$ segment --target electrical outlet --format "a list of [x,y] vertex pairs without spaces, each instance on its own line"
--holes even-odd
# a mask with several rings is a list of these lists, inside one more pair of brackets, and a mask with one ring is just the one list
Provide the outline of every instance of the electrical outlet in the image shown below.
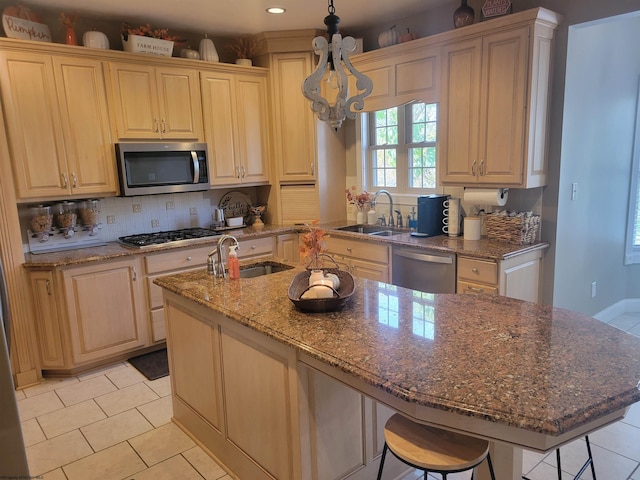
[[152,219],[151,222],[151,227],[154,228],[158,228],[159,226],[159,220],[157,219]]
[[197,208],[195,207],[191,207],[189,210],[190,215],[197,215]]
[[597,285],[597,281],[596,283],[595,281],[591,283],[591,298],[595,298],[596,297]]
[[134,204],[133,203],[132,208],[133,213],[140,213],[142,210],[142,205],[140,204]]
[[107,215],[106,220],[107,220],[107,224],[115,224],[116,222],[116,216],[114,215]]
[[167,202],[166,203],[166,210],[173,210],[174,208],[174,203],[173,201],[169,201]]

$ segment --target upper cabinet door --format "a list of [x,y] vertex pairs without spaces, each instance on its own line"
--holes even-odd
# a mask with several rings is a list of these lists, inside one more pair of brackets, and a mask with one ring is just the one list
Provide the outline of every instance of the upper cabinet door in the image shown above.
[[116,136],[120,139],[172,139],[201,141],[202,137],[202,118],[201,99],[197,72],[193,70],[167,67],[159,68],[137,64],[121,63],[110,63],[111,93],[115,118]]
[[120,139],[161,139],[160,116],[158,109],[156,86],[155,67],[125,63],[109,63],[113,109],[116,129],[115,136]]
[[70,193],[70,181],[66,166],[64,145],[59,108],[56,98],[56,90],[51,55],[9,51],[1,51],[0,56],[1,63],[0,76],[3,103],[12,160],[14,178],[18,197],[24,199],[65,195]]
[[158,99],[160,119],[161,138],[168,139],[201,140],[203,135],[202,105],[198,72],[191,69],[167,68],[156,68]]
[[280,183],[313,183],[316,179],[315,175],[317,158],[315,134],[316,130],[315,121],[309,102],[300,92],[303,81],[312,72],[312,53],[304,52],[300,53],[291,53],[273,54],[271,67],[274,110],[275,155],[278,166]]
[[237,75],[236,80],[236,103],[238,127],[238,151],[240,159],[242,183],[265,183],[269,181],[268,130],[268,117],[267,84],[265,75]]
[[116,164],[114,160],[114,151],[110,133],[106,94],[101,62],[95,60],[61,57],[53,57],[53,61],[66,150],[66,155],[72,193],[80,195],[108,194],[115,195],[118,189],[117,184]]

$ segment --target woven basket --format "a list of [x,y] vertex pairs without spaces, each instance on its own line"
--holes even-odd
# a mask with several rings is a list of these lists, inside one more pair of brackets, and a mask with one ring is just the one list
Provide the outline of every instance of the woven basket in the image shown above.
[[297,274],[294,278],[288,290],[288,295],[290,299],[299,310],[306,312],[316,312],[320,313],[333,311],[342,307],[354,293],[355,287],[353,276],[348,272],[334,268],[323,268],[324,274],[331,273],[337,275],[340,281],[340,285],[338,289],[334,291],[334,298],[317,298],[301,299],[302,294],[310,288],[309,283],[309,278],[311,274],[311,270],[306,270]]
[[487,215],[485,218],[486,229],[488,238],[504,242],[519,244],[530,244],[536,241],[541,218],[537,215],[533,215],[517,217],[512,217],[501,215]]

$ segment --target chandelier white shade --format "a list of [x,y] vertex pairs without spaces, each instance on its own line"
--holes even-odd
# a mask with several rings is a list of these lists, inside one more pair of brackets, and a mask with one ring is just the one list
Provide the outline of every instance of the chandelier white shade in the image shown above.
[[[364,108],[364,99],[371,94],[373,87],[371,79],[358,71],[353,66],[349,57],[356,49],[356,41],[351,37],[342,38],[337,27],[340,20],[334,13],[333,0],[329,0],[329,14],[324,21],[327,26],[327,32],[330,42],[323,36],[316,37],[312,43],[314,51],[320,57],[315,71],[303,81],[302,90],[304,96],[311,101],[311,110],[318,115],[319,119],[328,123],[336,130],[340,128],[345,118],[355,119],[357,112]],[[352,74],[355,79],[356,94],[349,98],[349,88],[348,73]],[[323,93],[322,82],[326,79],[329,83]]]

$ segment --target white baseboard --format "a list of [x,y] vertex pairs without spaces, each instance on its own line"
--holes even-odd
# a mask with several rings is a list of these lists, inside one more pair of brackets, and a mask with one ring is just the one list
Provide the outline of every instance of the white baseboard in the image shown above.
[[595,318],[606,323],[608,323],[615,318],[623,314],[640,312],[640,298],[635,298],[633,299],[624,299],[606,308],[594,315]]

